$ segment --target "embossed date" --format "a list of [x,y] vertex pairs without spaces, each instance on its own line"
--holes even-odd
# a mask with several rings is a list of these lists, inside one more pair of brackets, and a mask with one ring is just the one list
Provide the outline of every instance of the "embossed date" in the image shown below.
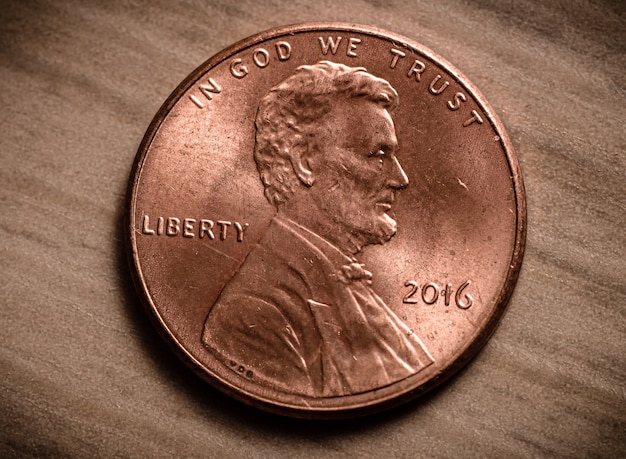
[[452,299],[459,309],[467,310],[473,305],[474,300],[471,294],[466,291],[472,283],[470,279],[464,282],[455,290],[452,283],[447,283],[443,288],[435,282],[431,282],[420,285],[416,280],[409,280],[404,285],[410,289],[403,299],[403,303],[408,304],[417,304],[421,302],[428,305],[432,305],[442,298],[445,306],[450,306]]

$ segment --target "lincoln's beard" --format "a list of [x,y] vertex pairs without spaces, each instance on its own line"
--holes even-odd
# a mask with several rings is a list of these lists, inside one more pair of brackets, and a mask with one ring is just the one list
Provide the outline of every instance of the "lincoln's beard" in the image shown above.
[[397,230],[397,225],[396,221],[372,201],[359,202],[360,206],[351,200],[341,199],[333,199],[322,203],[321,207],[324,212],[333,222],[336,229],[335,237],[343,248],[356,255],[364,246],[375,244],[383,244],[389,241],[395,234]]

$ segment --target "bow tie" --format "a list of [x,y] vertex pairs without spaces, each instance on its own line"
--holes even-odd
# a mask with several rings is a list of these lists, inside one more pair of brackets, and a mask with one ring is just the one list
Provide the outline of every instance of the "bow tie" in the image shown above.
[[341,281],[347,284],[360,280],[364,280],[368,285],[372,285],[372,273],[365,269],[365,265],[355,261],[348,264],[342,266],[338,274]]

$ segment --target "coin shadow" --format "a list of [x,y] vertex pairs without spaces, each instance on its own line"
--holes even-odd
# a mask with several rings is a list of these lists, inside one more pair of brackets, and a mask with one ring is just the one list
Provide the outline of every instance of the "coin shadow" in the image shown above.
[[349,419],[325,420],[296,419],[266,412],[238,401],[222,393],[202,379],[177,356],[155,329],[134,286],[126,253],[125,211],[121,210],[117,217],[116,241],[118,241],[116,249],[119,286],[125,300],[126,311],[143,350],[143,356],[172,388],[189,399],[188,407],[192,407],[196,414],[206,420],[208,425],[216,422],[216,418],[224,425],[229,425],[234,429],[253,430],[269,438],[300,442],[327,442],[346,435],[359,435],[386,428],[416,414],[424,404],[432,403],[437,399],[441,390],[439,386],[422,397],[400,406],[382,412]]

